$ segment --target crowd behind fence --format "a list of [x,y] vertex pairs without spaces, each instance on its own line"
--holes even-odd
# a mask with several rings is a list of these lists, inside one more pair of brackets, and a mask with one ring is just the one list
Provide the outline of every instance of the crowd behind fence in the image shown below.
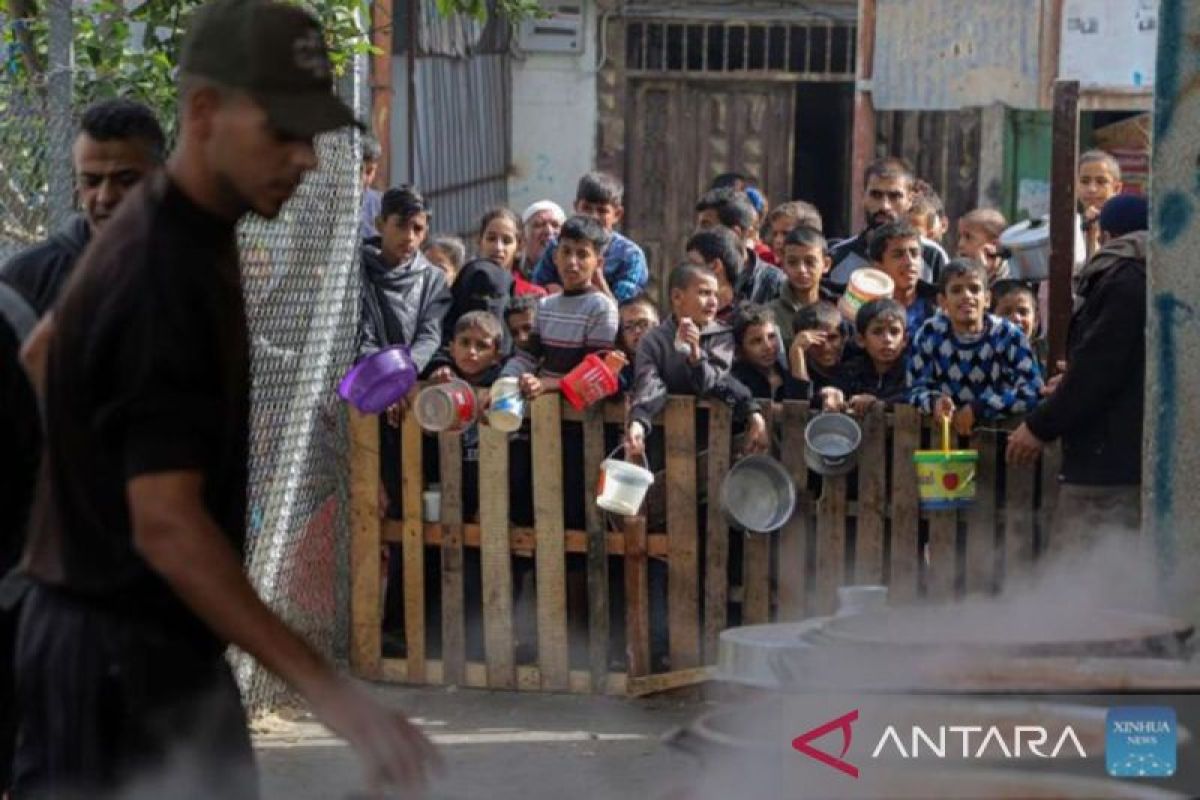
[[[996,592],[1043,551],[1055,499],[1058,451],[1050,447],[1036,468],[1009,467],[1003,460],[1005,430],[978,428],[968,443],[980,453],[975,503],[963,510],[922,511],[912,455],[931,441],[927,421],[906,405],[886,413],[881,404],[865,417],[857,470],[841,477],[819,477],[805,466],[804,428],[812,413],[806,403],[787,401],[771,409],[772,448],[800,490],[797,510],[779,532],[746,532],[731,527],[717,499],[735,454],[730,410],[688,397],[672,397],[657,424],[665,426],[666,464],[656,483],[663,496],[649,498],[639,517],[607,518],[594,502],[601,462],[624,419],[624,408],[615,402],[576,412],[553,394],[531,403],[535,525],[526,529],[509,523],[508,435],[481,425],[479,463],[481,483],[478,520],[462,518],[460,434],[439,433],[441,511],[437,522],[424,520],[422,494],[427,489],[419,456],[423,432],[411,414],[401,424],[403,519],[380,518],[378,418],[351,413],[351,665],[361,677],[416,684],[440,684],[508,689],[633,694],[651,691],[716,662],[719,632],[732,624],[753,624],[833,613],[839,585],[886,583],[893,603],[906,603]],[[563,458],[582,458],[585,476],[586,530],[564,530]],[[403,560],[401,630],[386,631],[382,623],[386,589],[382,559],[391,544]],[[563,452],[562,423],[582,423],[582,453]],[[652,600],[654,564],[666,564],[666,609]],[[533,565],[535,592],[515,585],[525,562]],[[697,413],[708,416],[708,441],[696,442]],[[655,658],[653,641],[666,634],[666,659]],[[535,647],[529,644],[526,616],[535,618]],[[384,655],[385,633],[403,648]],[[573,597],[586,582],[586,601]]]

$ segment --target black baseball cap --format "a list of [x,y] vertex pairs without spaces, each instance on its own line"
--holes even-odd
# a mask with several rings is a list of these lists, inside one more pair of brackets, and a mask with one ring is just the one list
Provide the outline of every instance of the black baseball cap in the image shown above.
[[209,79],[218,84],[246,91],[264,108],[272,125],[284,133],[305,138],[350,125],[362,128],[349,107],[334,94],[333,75],[321,25],[312,15],[297,6],[273,0],[212,0],[194,11],[182,46],[180,73]]

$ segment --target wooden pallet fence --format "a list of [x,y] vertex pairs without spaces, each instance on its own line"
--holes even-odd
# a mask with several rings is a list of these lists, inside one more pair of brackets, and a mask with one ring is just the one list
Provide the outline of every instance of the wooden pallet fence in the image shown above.
[[[662,439],[656,476],[666,513],[616,519],[594,505],[601,463],[621,437],[625,411],[617,401],[579,413],[554,395],[530,403],[528,438],[532,475],[517,479],[532,483],[532,525],[513,525],[511,437],[481,425],[478,440],[478,511],[465,508],[462,435],[441,434],[437,443],[440,513],[437,521],[424,519],[422,497],[430,488],[422,455],[423,433],[410,415],[400,429],[402,519],[380,518],[380,460],[397,455],[379,452],[379,418],[351,412],[351,667],[361,677],[416,684],[441,684],[513,690],[627,694],[700,680],[717,658],[720,632],[729,625],[800,619],[834,611],[837,587],[849,583],[889,585],[891,602],[944,601],[1001,590],[1007,577],[1028,568],[1042,548],[1055,497],[1058,453],[1052,449],[1038,468],[1009,468],[1004,462],[1005,431],[984,428],[962,443],[979,451],[975,504],[960,511],[927,512],[920,508],[912,453],[929,439],[928,422],[907,406],[886,413],[881,405],[865,416],[857,470],[832,479],[811,474],[804,460],[804,427],[812,415],[806,403],[779,403],[769,412],[774,453],[798,485],[797,512],[778,533],[745,532],[731,525],[719,503],[722,481],[738,456],[729,409],[674,396],[654,426]],[[567,528],[566,502],[583,504],[581,527]],[[581,487],[568,480],[571,460],[584,476]],[[399,559],[399,568],[387,569],[386,559]]]

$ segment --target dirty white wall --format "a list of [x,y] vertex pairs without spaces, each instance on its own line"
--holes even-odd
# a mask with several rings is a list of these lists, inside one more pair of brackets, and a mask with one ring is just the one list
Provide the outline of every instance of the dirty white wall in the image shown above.
[[595,3],[588,0],[582,3],[584,11],[583,50],[580,54],[530,53],[515,56],[511,64],[513,106],[512,171],[509,183],[509,204],[519,213],[531,203],[543,199],[552,199],[569,212],[578,178],[593,167],[597,120],[596,69],[598,61],[597,18]]

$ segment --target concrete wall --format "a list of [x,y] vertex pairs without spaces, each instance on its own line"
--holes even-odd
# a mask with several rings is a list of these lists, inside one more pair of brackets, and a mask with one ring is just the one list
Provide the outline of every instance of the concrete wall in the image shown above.
[[1173,588],[1182,595],[1193,621],[1200,621],[1200,496],[1195,481],[1200,469],[1200,320],[1200,276],[1196,255],[1200,247],[1200,95],[1195,90],[1200,74],[1200,8],[1189,0],[1163,0],[1160,6],[1151,191],[1151,245],[1148,275],[1149,302],[1143,513],[1147,529],[1152,531],[1164,577],[1174,577]]
[[597,117],[596,74],[598,50],[596,5],[592,0],[582,2],[584,9],[584,51],[580,54],[531,53],[514,57],[511,70],[513,111],[512,174],[509,183],[510,206],[519,213],[531,203],[543,199],[552,199],[569,212],[578,178],[594,166]]

